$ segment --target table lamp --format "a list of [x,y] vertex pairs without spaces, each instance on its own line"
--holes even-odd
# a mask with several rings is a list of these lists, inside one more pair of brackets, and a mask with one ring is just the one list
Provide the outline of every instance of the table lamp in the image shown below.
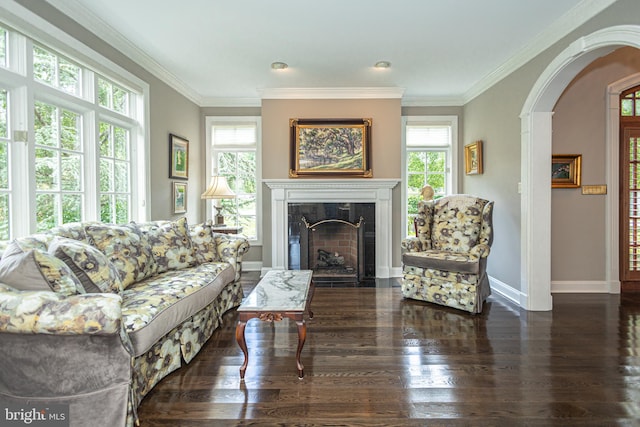
[[[235,198],[236,194],[229,188],[226,178],[222,176],[213,176],[208,187],[205,192],[201,194],[201,199],[226,199]],[[220,226],[224,225],[224,218],[221,212],[223,208],[221,204],[219,205],[213,205],[216,209],[215,224]]]

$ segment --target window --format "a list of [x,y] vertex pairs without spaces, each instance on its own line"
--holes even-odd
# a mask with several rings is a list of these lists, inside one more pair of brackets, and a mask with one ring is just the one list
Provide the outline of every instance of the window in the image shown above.
[[[242,233],[255,243],[260,240],[260,219],[258,215],[260,203],[260,174],[258,168],[259,163],[260,131],[260,117],[207,117],[207,136],[210,159],[209,176],[220,175],[226,177],[230,187],[238,196],[233,199],[224,199],[217,202],[222,205],[225,224],[243,227]],[[207,208],[207,215],[211,217],[211,204]]]
[[[148,94],[148,85],[86,48],[79,48],[77,42],[61,32],[47,40],[34,40],[11,28],[9,24],[0,22],[0,241],[48,229],[64,223],[93,220],[107,222],[124,223],[132,220],[143,221],[147,219],[146,169],[147,145],[144,129],[146,122],[144,107]],[[75,58],[64,54],[67,44],[73,47]],[[87,63],[99,63],[105,68],[100,70],[83,65]],[[60,31],[51,27],[49,33]]]
[[457,117],[405,117],[404,122],[404,180],[405,220],[407,235],[415,235],[413,224],[413,218],[417,213],[418,203],[421,199],[421,189],[427,184],[433,187],[436,199],[455,191],[454,172],[452,172],[455,155],[455,149],[454,142],[457,138]]

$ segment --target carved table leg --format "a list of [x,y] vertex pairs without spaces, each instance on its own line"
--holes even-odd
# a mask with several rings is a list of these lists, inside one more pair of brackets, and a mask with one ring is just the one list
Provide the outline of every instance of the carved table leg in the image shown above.
[[298,370],[299,378],[301,380],[304,376],[304,367],[300,360],[300,355],[306,339],[306,324],[303,318],[299,320],[296,320],[297,327],[298,333],[298,345],[296,355],[296,361]]
[[236,331],[236,339],[240,347],[244,354],[244,361],[240,369],[240,377],[242,381],[244,378],[248,363],[248,352],[246,344],[244,331],[246,326],[246,321],[239,320],[237,324]]
[[309,319],[313,319],[314,315],[310,308],[311,302],[313,298],[315,290],[315,285],[313,281],[310,284],[309,295],[307,301],[306,307],[309,317]]

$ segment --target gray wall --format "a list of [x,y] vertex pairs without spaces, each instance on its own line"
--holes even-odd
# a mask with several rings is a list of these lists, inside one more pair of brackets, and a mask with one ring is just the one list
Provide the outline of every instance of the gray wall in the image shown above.
[[[607,86],[625,77],[640,72],[640,50],[626,46],[593,62],[574,78],[554,107],[553,128],[553,154],[582,154],[582,185],[607,184],[606,167],[606,121],[607,113],[606,94]],[[605,195],[582,195],[581,189],[553,189],[552,194],[551,263],[552,281],[602,281],[606,279],[605,248]],[[618,197],[610,193],[608,197]]]
[[463,192],[481,194],[496,201],[494,221],[496,225],[494,243],[488,265],[488,273],[496,279],[520,291],[520,198],[517,192],[517,185],[520,180],[520,156],[521,128],[519,115],[526,99],[538,77],[558,54],[574,41],[597,30],[615,25],[630,24],[637,25],[640,14],[640,3],[636,0],[619,0],[614,4],[477,97],[464,106],[464,138],[466,143],[479,139],[485,140],[485,174],[478,176],[463,177]]

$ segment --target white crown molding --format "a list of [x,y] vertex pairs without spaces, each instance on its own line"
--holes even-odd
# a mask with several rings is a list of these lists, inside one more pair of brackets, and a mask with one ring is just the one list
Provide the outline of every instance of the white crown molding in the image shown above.
[[461,96],[449,96],[447,97],[403,97],[401,104],[404,107],[428,107],[435,106],[433,107],[456,106],[464,106],[464,98]]
[[57,9],[100,38],[128,57],[137,64],[164,82],[184,96],[201,107],[201,96],[190,87],[167,70],[147,54],[126,38],[119,32],[98,17],[89,10],[80,2],[76,0],[46,0],[51,6]]
[[583,0],[567,12],[543,31],[517,53],[499,67],[494,70],[471,87],[464,95],[463,104],[466,104],[493,86],[501,80],[512,73],[545,50],[609,6],[618,0]]
[[227,98],[217,97],[205,97],[201,99],[200,107],[261,107],[261,99],[256,97],[257,98],[237,98],[231,97]]
[[346,87],[344,88],[265,88],[258,91],[262,99],[387,99],[402,98],[404,92],[404,88],[392,87]]

